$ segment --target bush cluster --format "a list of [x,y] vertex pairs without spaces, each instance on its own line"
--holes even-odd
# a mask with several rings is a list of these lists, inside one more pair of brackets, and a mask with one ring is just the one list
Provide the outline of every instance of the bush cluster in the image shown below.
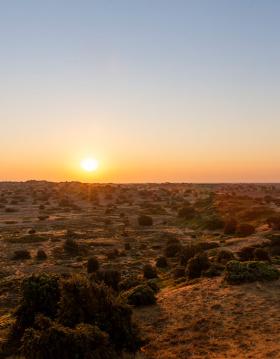
[[143,271],[143,275],[145,279],[152,279],[157,278],[157,272],[155,267],[154,267],[150,264],[146,264],[145,266],[144,264]]
[[23,281],[21,302],[15,314],[16,320],[10,335],[9,341],[17,352],[19,343],[23,343],[20,350],[27,358],[36,359],[40,358],[53,359],[69,358],[74,359],[93,358],[102,359],[117,358],[122,351],[137,352],[140,343],[137,331],[132,321],[132,313],[130,307],[120,301],[106,285],[94,282],[80,275],[76,275],[66,278],[45,274],[31,276]]
[[150,285],[144,284],[136,287],[132,289],[125,294],[127,299],[127,302],[132,305],[137,306],[142,306],[155,304],[156,302],[155,292],[153,290]]
[[193,257],[189,259],[188,264],[187,262],[186,274],[189,279],[192,279],[197,278],[201,276],[202,272],[206,271],[210,266],[210,263],[208,257],[206,253],[200,253],[198,254],[197,254]]
[[234,260],[227,263],[225,273],[225,279],[231,284],[239,284],[247,282],[277,280],[280,276],[280,272],[274,267],[268,263],[260,261],[256,261],[242,262]]

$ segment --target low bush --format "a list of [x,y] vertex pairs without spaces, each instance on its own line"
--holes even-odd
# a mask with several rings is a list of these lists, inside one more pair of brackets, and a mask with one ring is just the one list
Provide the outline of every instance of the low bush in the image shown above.
[[192,243],[188,245],[183,247],[182,251],[180,253],[180,263],[182,266],[186,266],[189,260],[190,259],[194,257],[197,254],[203,251],[202,250],[201,245]]
[[143,270],[143,275],[145,279],[150,279],[157,278],[157,273],[156,268],[149,264],[145,264],[147,265],[144,265]]
[[161,256],[157,258],[156,263],[156,267],[161,268],[166,268],[168,267],[168,263],[166,258],[165,256]]
[[225,273],[225,279],[231,284],[239,284],[247,282],[277,280],[280,276],[280,272],[274,267],[266,262],[258,261],[241,262],[237,261],[231,261],[227,263]]
[[36,259],[39,260],[45,260],[47,259],[47,255],[44,250],[38,250],[37,252]]
[[165,248],[164,252],[165,256],[169,258],[174,257],[180,253],[182,249],[182,245],[179,243],[171,243],[173,244],[168,244]]
[[189,259],[188,264],[187,262],[186,274],[189,279],[197,278],[201,276],[202,272],[207,270],[209,268],[210,264],[208,257],[206,253],[198,253],[200,254],[196,254],[193,258]]
[[95,257],[90,257],[87,262],[87,273],[91,273],[96,272],[99,268],[99,262],[97,258]]
[[141,226],[152,226],[153,224],[153,218],[151,216],[145,215],[140,215],[138,218],[138,224]]
[[141,282],[138,278],[134,277],[128,277],[130,278],[123,279],[119,284],[119,290],[122,291],[126,291],[137,286],[141,284]]
[[59,290],[58,277],[54,275],[41,274],[39,275],[33,275],[22,282],[22,297],[21,302],[15,312],[16,321],[12,328],[10,335],[10,341],[16,341],[21,338],[26,328],[33,327],[36,315],[40,313],[50,318],[54,318],[57,312],[59,297],[60,297]]
[[101,269],[103,270],[99,270],[94,273],[93,279],[100,283],[102,282],[106,284],[108,286],[117,291],[119,290],[119,283],[121,279],[121,275],[119,271],[114,269]]
[[127,293],[126,292],[127,303],[136,306],[140,306],[151,305],[156,303],[156,299],[154,291],[153,291],[149,285],[139,285]]
[[11,258],[14,260],[26,260],[31,258],[30,252],[27,250],[16,250],[14,253],[13,257]]
[[217,263],[211,263],[208,269],[203,271],[202,274],[203,276],[208,277],[214,277],[219,276],[224,272],[225,266],[223,264]]
[[215,258],[216,262],[223,264],[225,264],[230,261],[235,259],[235,256],[233,252],[229,250],[223,249],[219,251],[218,252]]
[[109,342],[108,335],[96,326],[87,324],[80,324],[76,327],[72,329],[61,325],[61,324],[51,321],[45,318],[38,318],[37,322],[36,329],[30,328],[25,331],[23,338],[22,352],[26,358],[33,359],[43,358],[46,359],[81,359],[85,358],[108,359],[113,359],[118,357],[116,353]]
[[27,358],[36,359],[40,358],[53,359],[69,358],[78,359],[90,358],[105,359],[120,357],[123,350],[134,353],[139,349],[140,342],[136,327],[132,321],[132,312],[130,307],[120,301],[107,286],[93,282],[80,275],[74,275],[68,278],[45,274],[31,276],[23,281],[22,288],[22,298],[19,306],[15,314],[16,320],[9,338],[9,342],[13,349],[11,354],[15,354],[22,343],[22,352]]
[[254,260],[254,252],[256,248],[255,246],[244,246],[246,247],[242,247],[237,253],[240,261],[247,261]]
[[68,253],[69,254],[74,255],[79,253],[79,246],[77,242],[73,239],[71,238],[67,238],[64,243],[63,247],[64,251]]

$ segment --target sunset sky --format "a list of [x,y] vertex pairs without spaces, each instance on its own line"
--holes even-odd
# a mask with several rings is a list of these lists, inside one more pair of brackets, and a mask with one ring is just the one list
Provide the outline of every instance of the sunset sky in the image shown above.
[[[34,179],[112,182],[280,182],[280,0],[192,0],[44,0],[9,0],[0,2],[0,180],[19,180]],[[88,173],[82,170],[79,162],[88,157],[98,160],[99,168],[94,172]]]

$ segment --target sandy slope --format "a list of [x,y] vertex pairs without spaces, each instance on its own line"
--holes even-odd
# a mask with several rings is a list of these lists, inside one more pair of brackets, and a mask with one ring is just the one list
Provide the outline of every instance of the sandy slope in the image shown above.
[[159,293],[157,306],[137,309],[135,316],[140,321],[140,325],[147,337],[148,343],[143,349],[142,357],[167,359],[178,358],[213,358],[217,359],[228,358],[280,358],[280,281],[268,283],[255,283],[238,286],[230,286],[223,284],[221,278],[216,279],[203,279],[195,284],[177,289],[166,289]]

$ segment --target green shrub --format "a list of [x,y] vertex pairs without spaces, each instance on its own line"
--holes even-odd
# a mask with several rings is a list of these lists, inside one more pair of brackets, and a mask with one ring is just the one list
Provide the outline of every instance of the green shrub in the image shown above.
[[25,329],[29,327],[33,326],[35,317],[38,314],[42,314],[54,319],[57,312],[60,293],[59,290],[58,277],[54,275],[41,274],[37,275],[33,275],[23,280],[22,285],[22,297],[21,302],[15,312],[16,320],[11,332],[11,338],[15,339],[19,338],[20,339]]
[[114,297],[112,292],[106,285],[88,281],[85,277],[76,275],[68,279],[61,281],[61,298],[58,317],[58,321],[63,325],[73,328],[78,324],[83,322],[96,325],[103,331],[109,334],[110,341],[116,350],[126,349],[130,351],[136,351],[138,347],[139,341],[135,328],[132,322],[132,313],[130,308],[120,302]]
[[138,279],[134,277],[130,277],[123,280],[119,283],[119,290],[122,291],[126,291],[137,286],[141,284],[141,281]]
[[99,262],[97,258],[95,257],[90,257],[87,262],[87,272],[90,273],[96,272],[99,268]]
[[15,260],[26,260],[31,258],[30,252],[27,250],[18,250],[16,251],[15,251],[13,256],[12,259]]
[[241,262],[237,261],[231,261],[226,264],[225,279],[231,284],[240,284],[246,282],[263,281],[267,281],[279,279],[280,273],[276,268],[269,264],[265,262],[257,261]]
[[235,259],[234,253],[232,251],[224,249],[222,249],[217,253],[216,258],[215,258],[218,263],[226,264],[228,262]]
[[112,288],[117,291],[118,291],[119,288],[118,288],[120,280],[121,280],[121,275],[119,271],[118,270],[110,269],[101,269],[103,270],[99,270],[94,273],[94,278],[97,282],[101,283],[102,282],[106,284],[108,286]]
[[220,276],[223,272],[225,268],[226,267],[222,264],[218,263],[211,263],[209,268],[206,270],[202,272],[202,275],[206,277],[211,277]]
[[65,252],[67,252],[69,254],[74,255],[79,253],[79,246],[75,239],[69,238],[67,238],[64,243],[63,247]]
[[143,270],[143,274],[144,278],[148,279],[152,279],[157,277],[157,273],[156,268],[149,264],[145,264],[147,265],[144,265]]
[[140,306],[151,305],[156,303],[155,293],[154,292],[149,285],[140,285],[130,290],[127,294],[126,292],[127,303],[136,306]]
[[38,323],[37,325],[38,329],[29,328],[25,331],[22,342],[22,352],[26,358],[33,359],[43,358],[44,359],[82,359],[87,358],[106,359],[117,358],[118,356],[111,346],[108,339],[108,335],[96,326],[87,324],[81,324],[74,328],[75,329],[65,327],[57,323],[41,318],[41,322],[44,321],[44,324]]
[[156,267],[160,268],[164,268],[168,267],[168,263],[166,258],[165,256],[161,256],[157,258],[156,263]]
[[255,246],[244,246],[246,247],[242,247],[237,253],[239,258],[239,260],[243,261],[247,261],[254,260],[254,252],[256,248]]
[[189,260],[190,259],[194,257],[197,254],[203,251],[202,250],[201,245],[192,243],[183,247],[180,257],[180,262],[181,266],[186,266]]
[[178,254],[179,254],[182,249],[182,245],[179,243],[175,243],[167,245],[164,251],[165,256],[169,258],[174,257]]
[[[16,319],[8,342],[14,353],[18,350],[21,337],[23,344],[22,350],[29,359],[47,358],[76,358],[115,358],[115,352],[119,354],[123,351],[136,352],[140,345],[137,330],[132,321],[132,312],[130,307],[120,302],[109,288],[103,284],[92,283],[85,277],[76,275],[63,279],[53,275],[41,274],[36,276],[34,275],[24,280],[22,286],[22,299],[19,307],[15,313]],[[106,348],[102,345],[106,343]]]
[[140,215],[138,218],[138,224],[141,226],[152,226],[153,224],[153,218],[151,216],[145,215]]
[[38,250],[37,252],[36,259],[39,260],[45,260],[47,259],[47,255],[44,250]]
[[210,265],[208,257],[206,253],[198,253],[200,254],[196,254],[193,258],[189,259],[188,264],[187,262],[186,274],[189,279],[197,278],[201,276],[202,272],[208,269]]

